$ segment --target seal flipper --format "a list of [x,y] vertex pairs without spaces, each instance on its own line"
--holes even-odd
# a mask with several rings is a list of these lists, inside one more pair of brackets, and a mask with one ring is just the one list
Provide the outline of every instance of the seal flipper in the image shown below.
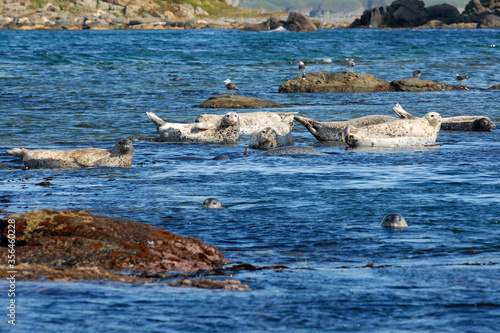
[[303,117],[299,116],[294,116],[294,120],[296,120],[309,130],[316,138],[317,134],[317,131],[314,125],[318,122],[317,121]]
[[146,112],[146,113],[148,117],[154,124],[157,129],[161,127],[162,125],[166,124],[166,122],[160,118],[155,114],[152,112]]
[[415,119],[418,118],[414,116],[405,111],[399,103],[397,103],[393,108],[394,112],[401,118],[406,119]]
[[358,130],[354,127],[350,125],[348,125],[342,132],[342,141],[349,145],[352,145],[352,141],[357,140],[359,140],[359,136],[357,135],[356,134]]
[[195,123],[194,129],[201,131],[205,131],[209,129],[214,128],[214,124],[213,123],[205,122],[198,122],[200,123]]

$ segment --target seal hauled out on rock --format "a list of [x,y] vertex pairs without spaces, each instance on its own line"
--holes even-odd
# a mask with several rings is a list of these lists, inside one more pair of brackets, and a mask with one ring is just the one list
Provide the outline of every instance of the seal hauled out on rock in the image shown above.
[[146,112],[148,117],[154,124],[160,136],[160,141],[171,142],[192,142],[205,143],[209,142],[218,143],[224,143],[237,142],[240,134],[240,123],[238,114],[234,112],[229,112],[222,116],[216,122],[202,122],[189,124],[177,123],[169,123],[161,119],[155,114],[151,112]]
[[133,159],[133,146],[130,140],[126,139],[118,142],[112,150],[96,148],[89,148],[70,150],[33,150],[14,148],[5,153],[19,157],[25,165],[30,168],[59,169],[85,168],[88,167],[130,167]]
[[358,128],[349,125],[344,131],[344,140],[349,146],[388,147],[396,147],[422,145],[432,145],[434,144],[441,126],[441,118],[439,114],[435,112],[430,112],[421,118],[409,119],[397,119],[379,124]]
[[295,142],[291,132],[285,135],[279,135],[275,129],[271,127],[266,127],[259,131],[254,132],[251,136],[249,142],[249,146],[253,148],[262,149],[271,149],[288,146],[293,146]]
[[209,198],[205,200],[202,205],[202,208],[211,209],[218,209],[223,208],[222,204],[221,203],[218,199],[214,198]]
[[342,141],[342,132],[350,125],[358,128],[361,127],[397,120],[397,118],[383,115],[370,115],[372,116],[367,116],[345,121],[320,122],[315,120],[299,116],[293,118],[303,125],[315,136],[318,141]]
[[[485,116],[458,116],[454,117],[442,118],[441,130],[467,131],[489,131],[495,128],[496,124],[487,117]],[[415,119],[416,117],[412,115],[403,109],[400,104],[396,104],[393,108],[394,112],[402,118],[407,119]]]
[[[281,135],[285,135],[290,132],[294,124],[293,120],[294,116],[298,112],[291,112],[287,113],[283,112],[248,112],[246,113],[238,113],[240,120],[240,134],[249,135],[265,127],[270,126],[280,131],[287,131],[279,134]],[[202,114],[196,118],[195,123],[209,122],[217,122],[223,117],[222,115],[208,114]]]
[[408,225],[404,217],[398,214],[391,214],[387,215],[382,219],[381,226],[389,228],[401,228],[408,227]]

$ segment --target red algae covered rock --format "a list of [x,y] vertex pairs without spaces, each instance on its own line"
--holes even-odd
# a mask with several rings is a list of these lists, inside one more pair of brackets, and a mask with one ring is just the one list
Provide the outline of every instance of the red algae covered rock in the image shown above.
[[184,271],[211,270],[228,262],[216,247],[204,244],[200,239],[179,236],[167,231],[134,221],[93,215],[85,210],[67,210],[57,211],[45,209],[6,217],[0,220],[0,254],[1,271],[7,267],[7,254],[10,235],[15,228],[15,245],[16,267],[21,267],[26,279],[34,279],[39,275],[47,277],[51,274],[58,280],[98,279],[117,280],[123,279],[123,274],[119,274],[120,278],[114,279],[111,275],[117,271],[126,271],[138,275],[154,274],[166,271]]

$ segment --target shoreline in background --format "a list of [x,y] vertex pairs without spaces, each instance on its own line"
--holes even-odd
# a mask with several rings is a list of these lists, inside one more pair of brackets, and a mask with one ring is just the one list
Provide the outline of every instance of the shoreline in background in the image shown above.
[[[134,2],[123,0],[78,0],[70,3],[58,0],[54,4],[50,3],[36,7],[28,0],[24,2],[7,2],[13,0],[0,0],[0,30],[122,30],[201,29],[205,28],[250,30],[249,26],[262,25],[261,30],[275,30],[277,21],[286,21],[288,13],[274,13],[230,7],[216,10],[184,3],[173,7],[164,8],[147,1]],[[302,14],[294,13],[310,21],[309,25],[315,25],[317,29],[354,28],[370,28],[389,29],[412,28],[416,29],[455,28],[500,28],[500,17],[490,8],[467,8],[462,12],[450,5],[442,5],[427,7],[420,1],[416,7],[415,0],[401,0],[390,5],[359,11],[340,13],[326,17],[308,17]],[[272,23],[266,25],[266,20]]]

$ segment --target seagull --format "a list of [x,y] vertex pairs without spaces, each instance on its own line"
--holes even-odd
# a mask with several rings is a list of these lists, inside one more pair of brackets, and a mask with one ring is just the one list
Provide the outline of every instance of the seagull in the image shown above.
[[303,76],[305,76],[306,68],[305,63],[304,65],[303,61],[299,61],[298,64],[298,70],[303,72]]
[[421,75],[421,71],[419,70],[414,70],[413,73],[413,78],[415,79],[419,79]]
[[227,79],[224,81],[226,89],[227,89],[233,96],[235,92],[239,90],[236,86],[235,84],[231,83],[231,80],[229,79]]
[[355,65],[355,63],[353,59],[345,59],[347,63],[347,65],[350,69],[351,67],[351,72],[353,72],[353,69]]
[[466,80],[470,78],[469,77],[465,75],[462,75],[456,74],[456,79],[459,83],[459,85],[460,85],[466,81]]

